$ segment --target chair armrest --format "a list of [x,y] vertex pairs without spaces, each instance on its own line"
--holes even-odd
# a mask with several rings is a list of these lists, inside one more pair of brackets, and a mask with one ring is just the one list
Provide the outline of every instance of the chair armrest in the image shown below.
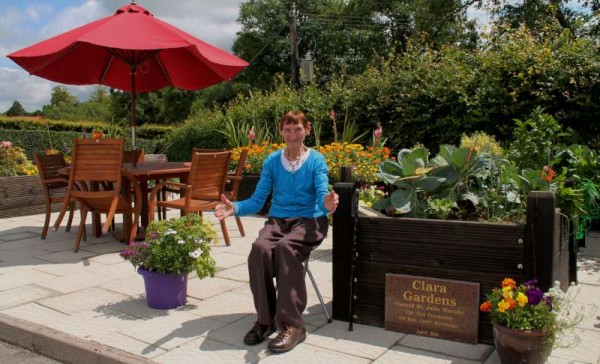
[[164,187],[169,186],[178,187],[181,195],[181,191],[185,190],[187,195],[191,190],[191,186],[186,184],[175,182],[170,181],[166,180],[168,181],[159,182],[152,190],[149,197],[149,203],[151,203],[156,200],[156,196],[159,190],[163,189]]

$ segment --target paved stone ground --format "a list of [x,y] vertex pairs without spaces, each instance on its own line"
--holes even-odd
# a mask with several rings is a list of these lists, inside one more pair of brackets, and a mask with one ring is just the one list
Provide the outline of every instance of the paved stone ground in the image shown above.
[[[381,328],[355,324],[354,331],[348,332],[348,323],[336,321],[329,324],[308,281],[309,302],[305,317],[309,334],[306,341],[287,354],[272,355],[266,349],[266,342],[257,346],[245,346],[241,338],[254,322],[252,298],[249,290],[246,258],[253,240],[265,220],[260,217],[243,217],[247,237],[241,237],[233,221],[228,222],[233,244],[227,248],[222,241],[212,249],[219,268],[215,278],[202,280],[192,276],[189,282],[187,306],[172,310],[153,310],[146,305],[142,278],[117,253],[125,246],[109,236],[97,238],[89,237],[77,254],[72,251],[76,230],[66,233],[63,226],[58,232],[50,231],[46,240],[39,239],[44,215],[0,219],[0,339],[26,347],[60,361],[89,363],[129,362],[188,363],[196,362],[233,363],[395,363],[474,363],[497,364],[499,360],[492,346],[464,344],[388,331]],[[576,348],[554,350],[548,363],[600,363],[600,312],[579,325],[583,340]],[[600,233],[591,233],[579,256],[579,278],[584,287],[578,298],[579,302],[590,305],[600,300]],[[331,268],[332,245],[329,237],[311,257],[311,268],[330,310],[332,297]]]

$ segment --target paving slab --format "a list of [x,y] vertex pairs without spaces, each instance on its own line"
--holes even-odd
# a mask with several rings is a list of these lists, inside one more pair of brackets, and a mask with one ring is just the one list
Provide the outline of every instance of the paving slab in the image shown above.
[[204,337],[201,337],[197,339],[185,344],[166,353],[155,357],[154,360],[160,363],[170,364],[193,363],[218,363],[222,364],[249,363],[256,363],[268,355],[265,353],[256,353],[233,346]]
[[481,362],[477,361],[454,357],[438,353],[433,353],[429,351],[421,350],[399,346],[394,346],[374,361],[373,364],[385,364],[408,363],[435,364],[444,364],[448,363],[457,364],[474,364]]
[[438,339],[413,335],[407,335],[399,341],[399,345],[403,346],[426,351],[431,351],[445,355],[466,359],[471,361],[480,362],[485,361],[494,350],[493,346],[482,344],[475,344],[475,345]]
[[307,337],[306,342],[307,344],[372,360],[376,359],[398,342],[405,334],[389,331],[382,330],[378,328],[366,325],[354,324],[353,331],[348,331],[348,324],[345,322],[335,321],[330,324],[323,326]]
[[67,314],[71,314],[95,308],[100,305],[122,301],[129,297],[108,290],[97,287],[91,287],[70,293],[64,294],[60,296],[43,299],[37,301],[42,305]]
[[60,293],[35,284],[31,284],[1,291],[0,298],[0,310],[2,310],[24,304],[47,297],[56,297]]
[[241,287],[247,287],[243,282],[217,277],[213,278],[206,278],[201,280],[197,278],[189,279],[188,282],[188,296],[202,300],[207,299],[219,294],[234,290]]

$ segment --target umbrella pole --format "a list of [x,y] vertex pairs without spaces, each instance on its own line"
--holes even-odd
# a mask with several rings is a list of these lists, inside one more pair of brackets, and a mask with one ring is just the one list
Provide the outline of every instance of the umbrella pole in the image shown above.
[[[136,65],[132,65],[130,69],[132,90],[131,88],[131,120],[132,142],[132,149],[136,151],[136,142],[135,138],[136,134],[135,132],[136,124]],[[133,165],[135,168],[136,164],[136,157],[133,161]]]

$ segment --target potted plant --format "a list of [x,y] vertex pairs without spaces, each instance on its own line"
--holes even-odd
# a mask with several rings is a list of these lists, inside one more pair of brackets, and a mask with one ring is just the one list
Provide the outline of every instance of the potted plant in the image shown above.
[[[481,311],[488,314],[493,324],[494,343],[498,354],[502,363],[544,363],[555,345],[560,346],[571,345],[580,339],[572,329],[587,316],[583,307],[574,307],[574,299],[578,292],[579,287],[573,284],[563,293],[558,282],[545,293],[536,286],[536,281],[528,281],[519,285],[512,278],[505,278],[501,284],[501,288],[495,288],[486,295],[486,300],[480,306]],[[577,339],[572,341],[567,339]]]
[[195,271],[199,278],[214,277],[216,261],[210,256],[210,244],[215,241],[217,236],[213,225],[196,214],[190,214],[185,216],[168,220],[151,221],[146,231],[146,241],[135,242],[120,252],[121,257],[132,264],[144,278],[148,306],[153,308],[166,309],[178,307],[185,304],[187,289],[187,277],[189,272]]

